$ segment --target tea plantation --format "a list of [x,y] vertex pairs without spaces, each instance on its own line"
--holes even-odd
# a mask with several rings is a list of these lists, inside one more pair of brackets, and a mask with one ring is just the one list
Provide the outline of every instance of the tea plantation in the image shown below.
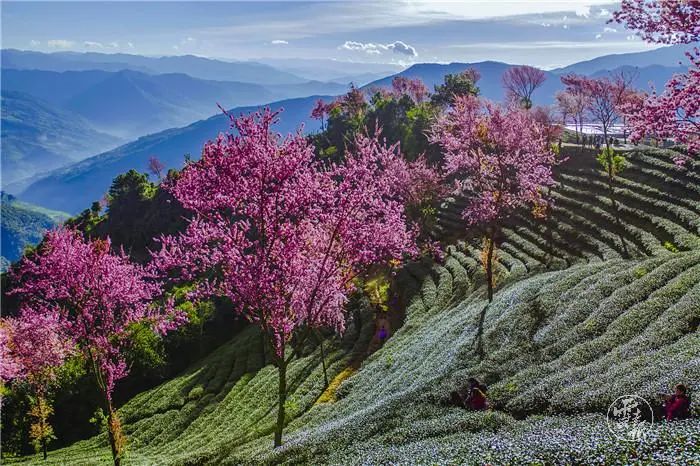
[[[359,365],[373,331],[369,322],[325,343],[331,390],[325,393],[319,348],[310,348],[289,367],[291,390],[284,447],[272,450],[277,382],[275,368],[266,363],[260,335],[251,327],[178,377],[135,397],[119,409],[129,441],[125,465],[267,464],[700,464],[700,411],[696,400],[693,420],[655,423],[642,443],[619,442],[607,430],[605,412],[618,395],[638,394],[658,406],[657,394],[680,382],[690,385],[699,399],[700,367],[700,164],[678,169],[663,151],[652,149],[627,153],[627,166],[615,180],[611,197],[606,178],[589,162],[594,158],[574,153],[558,170],[558,185],[552,191],[555,202],[548,221],[533,220],[524,212],[506,229],[498,254],[498,290],[491,305],[486,301],[479,240],[459,235],[459,200],[447,203],[440,212],[436,235],[455,238],[442,265],[425,262],[410,264],[397,276],[395,285],[406,311],[404,323],[379,351],[374,352]],[[22,460],[44,464],[110,464],[111,456],[105,434],[50,453],[47,462],[37,457]],[[488,384],[492,411],[475,413],[448,405],[449,395],[472,375]]]

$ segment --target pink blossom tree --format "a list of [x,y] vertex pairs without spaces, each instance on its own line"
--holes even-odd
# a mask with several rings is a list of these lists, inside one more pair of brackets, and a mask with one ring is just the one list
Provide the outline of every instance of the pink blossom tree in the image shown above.
[[13,380],[22,374],[22,368],[12,349],[12,329],[13,331],[12,321],[4,319],[0,321],[0,383],[5,384]]
[[636,94],[631,85],[633,77],[621,73],[608,76],[593,78],[572,74],[564,76],[560,79],[566,87],[566,91],[571,94],[585,96],[587,114],[601,128],[605,142],[606,171],[611,189],[614,176],[614,155],[611,145],[610,135],[613,128],[623,117],[623,110]]
[[[639,140],[645,137],[668,138],[687,145],[689,154],[700,154],[700,73],[700,50],[696,47],[693,51],[686,54],[690,62],[690,67],[686,73],[674,75],[666,85],[663,93],[659,95],[654,92],[641,102],[627,106],[626,111],[629,123],[633,127],[632,140]],[[692,43],[700,40],[700,0],[658,0],[654,1],[634,0],[623,0],[619,11],[614,13],[614,20],[633,30],[637,30],[643,39],[656,43]],[[685,157],[677,157],[675,161],[682,165],[685,161]]]
[[555,155],[547,143],[545,132],[530,112],[514,107],[505,108],[471,96],[464,96],[456,99],[451,109],[433,127],[432,140],[445,150],[445,174],[455,179],[455,191],[466,199],[467,203],[462,215],[469,227],[480,227],[485,234],[484,263],[487,277],[488,299],[492,302],[494,285],[493,270],[493,258],[496,241],[503,223],[515,210],[527,206],[535,207],[535,212],[545,201],[543,194],[544,188],[553,184],[552,167],[556,163]]
[[165,169],[165,165],[155,156],[150,156],[148,164],[148,169],[150,173],[157,177],[159,181],[162,179],[163,170]]
[[58,381],[58,371],[67,357],[72,354],[73,346],[61,325],[59,316],[55,313],[39,313],[29,308],[23,308],[18,317],[3,319],[0,325],[0,350],[14,368],[12,372],[0,371],[0,378],[4,382],[27,383],[32,394],[30,412],[33,422],[30,428],[30,436],[46,460],[48,442],[55,438],[52,427],[47,420],[53,411],[49,398]]
[[625,25],[628,29],[637,30],[643,39],[649,42],[660,43],[688,43],[700,41],[700,0],[622,0],[619,11],[614,12],[612,20]]
[[572,121],[575,130],[577,143],[581,142],[581,137],[583,133],[583,127],[585,120],[585,115],[588,104],[588,98],[584,92],[577,86],[564,91],[561,91],[556,94],[556,104],[561,114],[565,125],[567,121]]
[[[22,299],[23,317],[29,323],[45,319],[55,319],[55,324],[90,365],[90,369],[103,396],[108,415],[108,435],[115,465],[119,466],[125,441],[118,417],[113,407],[112,396],[116,382],[128,374],[124,351],[129,347],[130,326],[139,323],[150,323],[154,330],[162,334],[178,326],[185,317],[173,310],[171,302],[167,300],[160,304],[155,301],[162,293],[161,285],[150,272],[141,266],[131,263],[124,252],[112,253],[110,240],[84,240],[79,232],[65,228],[49,231],[36,254],[24,257],[15,273],[19,286],[10,292]],[[29,349],[26,353],[37,358]]]
[[376,139],[359,136],[343,161],[336,164],[316,161],[314,149],[300,132],[284,137],[271,131],[279,114],[266,110],[231,120],[238,135],[223,135],[205,145],[201,160],[187,165],[171,189],[175,197],[195,214],[184,234],[162,238],[162,248],[155,256],[156,263],[174,279],[198,282],[197,295],[216,295],[230,297],[236,311],[260,327],[270,346],[279,377],[277,422],[274,438],[275,447],[281,444],[284,425],[287,390],[286,371],[295,353],[286,351],[292,337],[301,342],[315,329],[324,327],[343,332],[345,321],[343,306],[357,276],[370,264],[395,259],[414,251],[414,232],[407,227],[400,184],[406,166],[395,147],[385,147]]
[[502,78],[504,87],[507,92],[507,97],[511,98],[515,100],[526,109],[532,108],[532,95],[536,89],[540,87],[546,80],[546,76],[544,72],[537,68],[529,66],[514,66],[505,71]]
[[412,99],[417,104],[424,102],[429,95],[428,89],[421,79],[413,79],[401,76],[395,76],[392,81],[392,94],[398,98],[405,95]]

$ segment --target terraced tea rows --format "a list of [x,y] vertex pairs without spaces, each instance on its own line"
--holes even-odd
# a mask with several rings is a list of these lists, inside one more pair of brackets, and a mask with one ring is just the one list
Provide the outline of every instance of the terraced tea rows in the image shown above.
[[[593,156],[572,151],[568,160],[557,169],[557,185],[552,190],[553,206],[548,220],[536,220],[528,213],[519,213],[504,230],[499,253],[504,262],[528,271],[550,268],[562,268],[576,263],[667,254],[672,251],[697,249],[700,245],[700,162],[691,163],[684,169],[673,165],[668,151],[658,150],[626,152],[627,163],[625,168],[615,180],[611,197],[606,177],[596,166]],[[439,212],[436,236],[460,237],[464,233],[460,216],[463,203],[454,199]],[[477,249],[481,246],[476,239],[468,247]]]
[[[340,384],[330,402],[316,403],[323,390],[319,351],[310,351],[292,364],[290,378],[294,381],[283,448],[271,450],[276,394],[276,371],[264,361],[259,334],[250,328],[183,375],[134,398],[120,409],[130,443],[126,464],[259,464],[263,463],[356,464],[428,464],[488,462],[494,464],[696,464],[700,454],[700,420],[656,424],[643,444],[617,442],[607,430],[604,414],[612,401],[620,395],[636,393],[658,404],[657,394],[680,382],[695,384],[700,378],[700,249],[698,242],[700,183],[693,174],[681,173],[654,152],[630,154],[631,163],[616,182],[615,201],[620,207],[620,224],[607,197],[606,180],[591,169],[573,164],[562,167],[553,225],[543,225],[521,216],[507,230],[499,253],[498,290],[490,306],[486,300],[478,241],[463,241],[449,247],[444,264],[414,263],[396,277],[406,308],[405,323],[382,348],[366,359],[360,369]],[[49,454],[48,464],[107,464],[111,460],[105,434]],[[486,381],[493,410],[476,414],[447,404],[451,391],[463,385],[470,375]],[[336,342],[328,357],[330,375],[347,374],[354,352],[363,351],[370,333],[351,330],[342,342]]]
[[[416,263],[398,278],[410,301],[405,325],[339,389],[337,402],[313,405],[323,388],[317,352],[294,363],[295,386],[286,447],[270,454],[275,395],[275,372],[271,366],[261,367],[259,337],[252,329],[204,361],[201,367],[130,401],[121,410],[131,442],[129,460],[133,464],[204,464],[287,461],[356,462],[362,453],[369,462],[385,449],[394,461],[412,463],[415,446],[427,443],[446,454],[451,451],[457,456],[488,447],[478,435],[496,431],[504,451],[488,453],[495,459],[520,458],[524,444],[507,445],[523,429],[534,435],[544,435],[544,427],[553,424],[573,435],[579,430],[581,451],[568,454],[568,445],[555,442],[538,451],[530,451],[523,461],[571,455],[579,463],[602,454],[608,459],[633,455],[633,450],[605,439],[604,419],[597,415],[569,418],[558,415],[580,412],[603,412],[619,394],[637,393],[651,400],[674,383],[700,380],[700,335],[697,330],[700,317],[700,250],[631,261],[617,259],[603,263],[577,265],[563,271],[546,272],[505,286],[485,312],[483,340],[486,357],[480,360],[475,351],[481,311],[486,305],[483,287],[473,289],[469,271],[471,260],[454,249],[443,267]],[[445,404],[451,392],[471,374],[489,382],[491,402],[498,411],[472,414]],[[700,433],[700,422],[690,421],[655,431],[659,442],[648,454],[670,454],[670,448],[699,453],[687,432]],[[96,438],[51,454],[51,462],[93,465],[96,451],[107,461],[109,457],[105,438]],[[337,374],[350,362],[338,349],[330,356],[332,372]],[[534,411],[549,416],[520,421],[514,418]],[[452,447],[473,440],[469,447]],[[611,447],[604,454],[601,445]]]

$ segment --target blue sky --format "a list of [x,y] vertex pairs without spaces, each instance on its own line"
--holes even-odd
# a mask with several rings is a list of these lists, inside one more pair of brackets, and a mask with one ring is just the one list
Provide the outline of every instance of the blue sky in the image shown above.
[[190,54],[234,60],[297,58],[408,65],[417,62],[435,62],[496,60],[552,68],[606,54],[646,50],[652,47],[618,25],[605,24],[617,4],[580,1],[492,0],[486,1],[431,2],[427,1],[337,2],[25,2],[2,2],[2,47],[44,51],[94,51],[108,53],[122,52],[149,55],[171,55]]

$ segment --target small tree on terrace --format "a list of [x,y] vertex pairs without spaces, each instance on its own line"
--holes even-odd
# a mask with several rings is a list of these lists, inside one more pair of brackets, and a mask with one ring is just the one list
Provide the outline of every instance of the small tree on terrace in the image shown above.
[[529,66],[516,66],[508,69],[503,75],[503,85],[506,90],[509,97],[517,101],[524,108],[529,110],[532,106],[532,95],[536,89],[540,87],[546,80],[546,75],[542,70]]
[[396,258],[414,250],[414,233],[407,228],[399,182],[406,166],[394,147],[385,148],[375,139],[360,137],[339,164],[317,162],[312,147],[300,132],[283,138],[271,131],[278,115],[267,109],[262,112],[232,120],[239,135],[223,135],[205,146],[201,160],[187,165],[171,189],[176,198],[195,214],[186,231],[178,237],[163,237],[163,247],[156,257],[157,263],[174,278],[199,283],[197,294],[227,296],[234,302],[235,310],[260,327],[271,347],[279,378],[277,421],[274,438],[275,447],[281,445],[285,419],[285,403],[287,395],[287,369],[294,355],[286,349],[293,337],[300,344],[315,328],[330,327],[343,332],[345,320],[343,308],[356,276],[369,264]]
[[573,122],[576,136],[576,143],[582,142],[581,136],[583,132],[583,128],[586,110],[588,106],[587,97],[580,88],[575,87],[565,91],[556,92],[556,104],[560,111],[565,124],[569,119]]
[[468,226],[480,226],[485,235],[484,266],[486,271],[489,303],[494,298],[493,257],[497,239],[504,221],[517,209],[526,206],[535,207],[534,212],[542,205],[544,188],[553,184],[551,170],[556,161],[555,155],[547,143],[545,132],[530,112],[517,108],[504,108],[473,97],[459,97],[451,108],[435,125],[432,135],[433,140],[442,146],[445,152],[445,174],[454,178],[456,191],[466,199],[467,203],[462,215]]
[[156,156],[150,156],[148,164],[148,171],[155,176],[159,182],[162,178],[162,177],[165,166]]
[[23,258],[16,273],[19,286],[10,292],[20,296],[24,310],[22,318],[29,322],[38,322],[42,319],[55,318],[57,328],[84,357],[94,375],[108,414],[108,436],[115,466],[119,465],[124,452],[125,440],[117,414],[113,407],[112,396],[116,382],[128,374],[124,351],[129,347],[131,326],[140,323],[150,323],[155,331],[163,333],[176,327],[181,321],[181,315],[175,313],[169,303],[159,307],[154,301],[161,293],[161,286],[145,269],[130,262],[123,252],[116,254],[110,253],[110,240],[85,241],[79,232],[64,228],[48,232],[36,255]]
[[610,134],[615,124],[619,122],[623,114],[622,110],[629,101],[634,98],[635,93],[631,86],[632,77],[619,73],[609,77],[591,78],[573,74],[562,77],[562,82],[566,87],[568,92],[574,95],[583,94],[586,98],[587,112],[591,119],[600,125],[605,141],[605,168],[608,175],[608,181],[611,190],[614,176],[614,154],[610,142]]
[[[639,140],[647,136],[663,138],[672,138],[687,145],[689,154],[700,154],[700,74],[700,50],[696,47],[693,51],[686,54],[690,62],[690,67],[687,73],[672,76],[661,95],[651,94],[644,101],[628,105],[625,110],[629,124],[633,127],[632,140]],[[634,0],[623,0],[619,11],[614,13],[614,20],[633,30],[638,30],[641,36],[649,42],[660,43],[691,43],[700,41],[700,0],[658,0],[654,1]],[[676,163],[684,165],[685,157],[676,157]]]
[[31,406],[29,414],[33,421],[30,427],[30,437],[38,450],[42,451],[46,460],[48,443],[55,438],[53,429],[47,420],[53,411],[50,398],[58,382],[58,370],[73,349],[69,339],[65,336],[59,322],[59,316],[54,313],[45,314],[34,312],[30,309],[23,309],[18,317],[7,318],[0,321],[0,355],[2,359],[1,365],[11,370],[0,370],[0,381],[4,383],[12,382],[16,384],[25,383],[29,389]]

